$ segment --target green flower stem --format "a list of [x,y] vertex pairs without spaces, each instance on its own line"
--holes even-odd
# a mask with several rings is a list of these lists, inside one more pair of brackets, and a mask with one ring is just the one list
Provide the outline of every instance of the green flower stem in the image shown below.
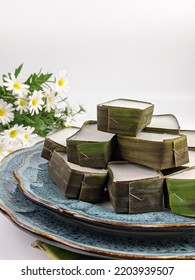
[[52,90],[51,86],[49,84],[45,83],[45,85],[43,84],[42,86],[47,89],[50,88],[48,89]]
[[9,100],[15,99],[14,95],[12,93],[8,92],[3,91],[5,92],[4,93],[2,97],[4,97],[2,98],[8,100],[11,99]]
[[63,102],[67,102],[67,97],[65,98],[60,100],[59,103]]

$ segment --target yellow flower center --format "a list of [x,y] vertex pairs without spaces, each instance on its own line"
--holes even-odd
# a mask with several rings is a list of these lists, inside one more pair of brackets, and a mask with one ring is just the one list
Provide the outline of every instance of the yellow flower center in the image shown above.
[[64,80],[63,79],[59,79],[58,82],[58,84],[61,88],[64,84]]
[[50,97],[47,98],[48,103],[52,103],[53,101],[54,100]]
[[10,136],[11,138],[15,138],[16,137],[18,133],[17,130],[14,130],[10,132]]
[[16,82],[16,83],[13,84],[13,88],[17,90],[20,90],[21,89],[21,85],[20,84]]
[[29,140],[29,135],[28,134],[24,134],[24,136],[25,140]]
[[0,145],[0,154],[3,150],[3,149]]
[[35,99],[32,100],[32,105],[35,106],[38,104],[38,101]]
[[0,116],[4,116],[6,112],[7,111],[3,108],[0,108]]
[[26,105],[26,101],[22,99],[19,101],[20,106],[25,106]]

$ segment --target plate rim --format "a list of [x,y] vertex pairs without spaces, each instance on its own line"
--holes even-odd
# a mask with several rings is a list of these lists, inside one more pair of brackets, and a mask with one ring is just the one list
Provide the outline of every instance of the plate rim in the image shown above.
[[57,243],[58,247],[61,245],[68,247],[70,251],[76,252],[80,253],[84,255],[89,255],[99,257],[104,257],[110,259],[116,259],[131,260],[129,259],[138,260],[191,260],[195,260],[195,252],[194,255],[165,255],[167,254],[161,255],[145,255],[133,253],[128,254],[121,252],[122,253],[117,253],[113,251],[103,250],[97,248],[93,248],[90,246],[82,245],[78,243],[74,243],[64,238],[55,237],[55,236],[47,233],[47,234],[39,230],[37,230],[19,221],[16,216],[13,215],[7,208],[3,207],[0,202],[0,210],[9,217],[12,222],[21,228],[33,234],[40,236],[45,239],[48,240],[48,239]]
[[[78,212],[74,210],[66,209],[60,206],[58,206],[54,203],[47,200],[45,200],[34,195],[28,191],[25,187],[23,183],[23,180],[19,174],[17,173],[19,169],[25,166],[25,162],[30,153],[30,152],[24,156],[20,166],[17,167],[14,171],[14,175],[18,181],[21,189],[24,195],[29,199],[39,204],[54,210],[58,212],[73,218],[76,219],[80,220],[87,223],[90,223],[102,226],[117,227],[118,229],[131,230],[143,230],[143,229],[147,231],[152,230],[160,230],[163,232],[166,230],[189,229],[195,229],[195,218],[187,217],[188,218],[194,219],[194,221],[187,223],[147,223],[149,224],[141,223],[135,223],[120,221],[114,221],[102,219],[90,216],[86,214],[82,213],[78,213]],[[39,152],[39,150],[34,150],[34,153]]]

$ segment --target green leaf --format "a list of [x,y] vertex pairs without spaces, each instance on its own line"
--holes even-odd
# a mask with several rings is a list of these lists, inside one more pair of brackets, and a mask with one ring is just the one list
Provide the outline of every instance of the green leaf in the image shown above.
[[52,73],[42,74],[44,73],[37,73],[39,74],[33,73],[35,74],[31,74],[31,76],[27,79],[25,83],[29,85],[30,87],[30,91],[39,90],[43,90],[42,85],[48,81],[52,75]]
[[55,260],[88,260],[99,259],[93,257],[82,255],[81,254],[68,251],[49,244],[40,240],[37,240],[31,245],[35,248],[37,248],[43,251],[50,259]]
[[45,74],[41,73],[37,78],[37,82],[40,84],[42,84],[48,81],[49,79],[52,75],[52,73],[49,73]]
[[44,83],[46,82],[51,78],[52,74],[53,73],[48,73],[46,74],[41,74],[39,77],[39,82]]
[[16,78],[17,78],[21,71],[23,66],[23,64],[21,64],[17,69],[16,67],[14,74]]
[[38,90],[36,91],[42,90],[44,89],[40,86],[40,85],[35,83],[36,84],[31,85],[30,88],[31,91]]
[[39,117],[35,117],[34,122],[35,122],[34,125],[35,123],[35,128],[38,130],[44,130],[46,128],[45,125],[44,121],[40,118]]
[[23,117],[25,124],[30,126],[34,126],[35,122],[35,121],[26,115],[23,115]]
[[38,117],[37,115],[34,120],[34,124],[35,132],[39,135],[43,137],[44,137],[51,131],[50,127],[47,126],[44,121],[40,116]]
[[46,128],[45,130],[44,128],[44,132],[43,130],[41,134],[39,134],[39,135],[44,137],[48,135],[48,133],[52,131],[52,128]]
[[4,131],[5,129],[5,127],[1,126],[0,127],[0,133]]
[[26,84],[30,85],[31,84],[32,74],[31,74],[27,80],[25,81],[25,85]]
[[0,87],[0,93],[1,95],[4,94],[4,89],[1,85]]
[[16,123],[20,125],[22,125],[34,127],[35,122],[34,121],[32,118],[23,113],[24,114],[16,114],[14,119],[14,123]]
[[5,80],[6,77],[7,79],[7,75],[3,74],[2,76],[3,82],[7,82]]
[[46,128],[42,130],[36,130],[35,128],[35,131],[38,135],[42,137],[46,137],[48,134],[48,133],[52,131],[52,129]]

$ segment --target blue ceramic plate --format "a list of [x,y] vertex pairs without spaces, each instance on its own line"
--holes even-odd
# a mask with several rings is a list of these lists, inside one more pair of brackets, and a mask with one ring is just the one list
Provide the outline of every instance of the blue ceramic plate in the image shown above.
[[[44,170],[46,162],[38,157],[42,145],[39,145],[32,148],[18,151],[5,158],[0,167],[0,209],[11,218],[12,221],[22,228],[57,246],[81,253],[85,254],[94,255],[102,258],[117,259],[195,259],[195,235],[190,235],[181,237],[165,238],[167,237],[153,238],[142,238],[115,236],[108,235],[104,233],[95,232],[88,229],[82,225],[77,224],[73,224],[67,220],[64,216],[37,204],[26,198],[21,191],[17,181],[12,172],[20,165],[22,160],[25,155],[32,155],[36,161],[37,168],[41,172],[38,176],[34,172],[34,166],[28,170],[32,177],[37,176],[36,181],[42,187],[43,178],[46,179]],[[48,185],[48,193],[51,195],[50,191],[50,185]],[[48,184],[49,178],[44,182]]]
[[157,234],[178,234],[191,231],[195,231],[195,219],[193,218],[185,217],[174,214],[170,211],[155,212],[136,214],[116,214],[112,208],[109,201],[98,205],[72,199],[65,198],[50,177],[47,171],[48,161],[42,158],[41,157],[42,144],[40,144],[35,148],[29,149],[30,153],[27,153],[23,160],[22,165],[15,170],[15,175],[19,181],[22,190],[25,195],[26,196],[33,201],[62,213],[67,216],[72,218],[76,221],[97,230],[102,230],[112,233],[117,233],[125,235],[140,234],[156,235]]

